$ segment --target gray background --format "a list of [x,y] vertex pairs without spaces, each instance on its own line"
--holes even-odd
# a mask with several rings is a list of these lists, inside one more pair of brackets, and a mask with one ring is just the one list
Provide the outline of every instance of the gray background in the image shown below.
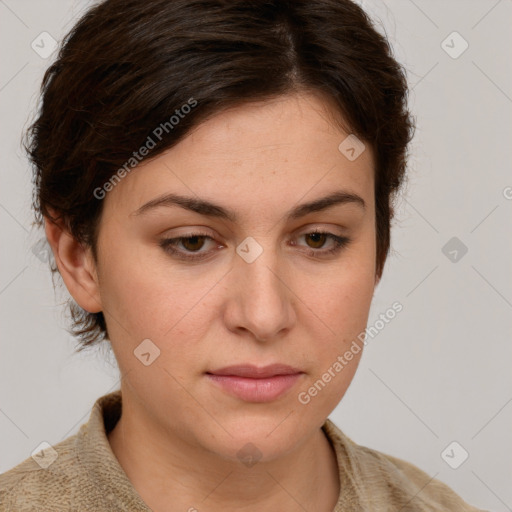
[[[353,384],[330,418],[356,442],[407,460],[444,482],[473,505],[499,512],[512,509],[512,425],[511,340],[512,322],[511,238],[512,182],[511,166],[512,84],[511,60],[512,44],[512,0],[395,0],[386,2],[365,0],[361,2],[391,39],[397,58],[406,65],[412,89],[410,103],[418,125],[410,159],[409,180],[399,201],[392,241],[393,250],[372,304],[369,326],[398,299],[404,309],[368,343]],[[60,41],[89,2],[56,0],[0,0],[1,68],[0,80],[1,154],[0,224],[2,244],[0,274],[1,337],[0,380],[0,473],[27,458],[43,440],[53,445],[79,430],[97,397],[119,387],[117,368],[112,355],[106,349],[74,356],[75,341],[64,331],[67,321],[62,305],[67,295],[63,287],[54,294],[48,266],[35,255],[33,248],[43,234],[31,229],[31,172],[20,146],[20,135],[36,105],[39,82],[52,57],[42,58],[30,46],[44,30]],[[450,467],[440,454],[455,440],[470,456],[457,470]],[[449,452],[452,465],[461,460],[461,447]],[[464,42],[455,31],[468,43],[468,49],[455,59]],[[443,247],[454,236],[455,246]]]

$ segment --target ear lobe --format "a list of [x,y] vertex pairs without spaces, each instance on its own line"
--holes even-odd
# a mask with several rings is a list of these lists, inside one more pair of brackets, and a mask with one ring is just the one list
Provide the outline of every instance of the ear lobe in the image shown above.
[[45,216],[45,233],[52,250],[57,267],[70,294],[81,308],[91,313],[96,313],[102,310],[97,271],[91,249],[80,244],[68,231],[61,222],[55,222]]

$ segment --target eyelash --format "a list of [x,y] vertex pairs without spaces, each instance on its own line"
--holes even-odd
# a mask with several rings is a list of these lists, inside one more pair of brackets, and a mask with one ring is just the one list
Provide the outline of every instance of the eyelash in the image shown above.
[[[176,256],[180,259],[188,261],[195,261],[207,258],[208,254],[204,252],[200,253],[184,253],[183,251],[175,249],[175,247],[180,241],[197,237],[204,237],[210,240],[214,239],[206,233],[202,232],[195,232],[186,234],[180,237],[162,239],[159,243],[160,247],[166,252]],[[327,235],[334,243],[333,248],[326,250],[320,250],[310,249],[305,253],[309,256],[316,257],[318,258],[335,254],[339,252],[351,242],[350,238],[336,235],[332,233],[320,230],[314,230],[300,235],[303,236],[314,234]]]

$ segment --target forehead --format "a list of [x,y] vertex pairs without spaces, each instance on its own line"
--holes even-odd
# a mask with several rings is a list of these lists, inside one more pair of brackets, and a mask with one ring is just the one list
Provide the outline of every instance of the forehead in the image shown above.
[[353,145],[350,134],[335,123],[331,105],[316,94],[295,94],[264,101],[239,105],[219,113],[195,127],[182,141],[156,158],[143,162],[128,174],[107,196],[108,207],[132,212],[144,203],[163,193],[172,192],[194,195],[231,205],[233,209],[252,202],[256,205],[267,204],[272,208],[279,204],[285,207],[297,203],[299,198],[309,199],[342,188],[362,196],[369,205],[373,200],[373,154],[368,144],[356,147],[357,153],[364,149],[355,159],[346,150],[347,143]]

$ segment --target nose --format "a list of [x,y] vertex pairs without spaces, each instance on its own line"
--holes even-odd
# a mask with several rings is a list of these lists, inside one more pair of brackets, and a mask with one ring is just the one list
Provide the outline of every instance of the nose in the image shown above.
[[296,320],[295,306],[297,302],[297,298],[292,288],[290,272],[279,258],[276,250],[267,245],[255,260],[245,259],[242,252],[235,256],[233,269],[228,275],[226,308],[224,317],[227,327],[234,332],[249,332],[257,341],[267,342],[281,337],[290,330]]

